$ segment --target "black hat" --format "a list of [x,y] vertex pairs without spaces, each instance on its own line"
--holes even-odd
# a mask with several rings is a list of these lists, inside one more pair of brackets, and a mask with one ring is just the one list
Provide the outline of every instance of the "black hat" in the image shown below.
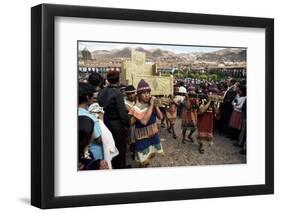
[[114,84],[118,82],[119,80],[119,72],[120,71],[112,70],[108,72],[107,75],[107,79],[109,82],[110,83]]
[[129,85],[125,88],[125,92],[126,94],[135,93],[136,91],[135,87],[133,85]]

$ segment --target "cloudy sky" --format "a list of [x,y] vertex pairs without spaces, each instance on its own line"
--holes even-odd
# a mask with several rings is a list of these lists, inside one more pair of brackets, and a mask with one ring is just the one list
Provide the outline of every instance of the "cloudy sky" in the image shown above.
[[138,44],[118,43],[96,42],[88,42],[80,41],[79,40],[78,45],[79,50],[84,50],[82,49],[86,48],[91,51],[99,50],[103,50],[122,49],[128,47],[134,48],[141,47],[147,50],[161,48],[159,49],[165,50],[172,51],[176,53],[181,53],[202,52],[211,52],[227,48],[225,47],[213,47],[193,46],[172,45],[162,45],[142,44]]

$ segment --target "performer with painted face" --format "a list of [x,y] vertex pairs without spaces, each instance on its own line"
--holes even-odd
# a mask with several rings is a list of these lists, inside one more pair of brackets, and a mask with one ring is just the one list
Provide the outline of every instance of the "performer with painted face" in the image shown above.
[[142,79],[139,83],[137,87],[137,91],[138,99],[137,103],[132,107],[129,113],[131,115],[135,118],[135,142],[136,160],[140,162],[141,167],[147,167],[151,158],[157,153],[163,153],[162,144],[161,146],[156,119],[162,119],[162,114],[157,105],[156,107],[156,98],[150,95],[151,89],[147,82]]

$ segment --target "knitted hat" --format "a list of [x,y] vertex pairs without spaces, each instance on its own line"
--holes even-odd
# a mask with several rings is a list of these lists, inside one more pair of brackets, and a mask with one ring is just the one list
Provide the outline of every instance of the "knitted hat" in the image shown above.
[[125,93],[128,94],[135,93],[136,91],[135,87],[132,85],[128,85],[125,89]]
[[197,89],[192,85],[191,84],[188,88],[188,91],[195,91]]
[[220,92],[219,91],[216,85],[211,85],[210,87],[209,85],[208,92],[216,93]]
[[107,75],[107,79],[109,82],[110,83],[114,84],[118,82],[119,80],[119,72],[114,70],[112,70],[108,72]]
[[138,94],[144,92],[145,91],[149,91],[150,93],[151,89],[149,85],[145,80],[141,79],[137,87],[137,92]]

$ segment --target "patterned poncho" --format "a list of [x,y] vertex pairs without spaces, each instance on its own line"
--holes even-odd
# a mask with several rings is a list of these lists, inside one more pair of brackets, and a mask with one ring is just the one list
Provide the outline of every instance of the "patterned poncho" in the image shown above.
[[141,163],[145,163],[148,161],[152,154],[157,153],[162,153],[163,151],[162,146],[160,142],[160,138],[158,133],[158,129],[157,125],[156,120],[157,117],[155,112],[152,112],[151,116],[147,124],[143,125],[140,121],[144,117],[147,112],[149,105],[138,102],[138,103],[133,106],[130,111],[129,114],[135,117],[136,121],[135,126],[135,141],[136,159]]

